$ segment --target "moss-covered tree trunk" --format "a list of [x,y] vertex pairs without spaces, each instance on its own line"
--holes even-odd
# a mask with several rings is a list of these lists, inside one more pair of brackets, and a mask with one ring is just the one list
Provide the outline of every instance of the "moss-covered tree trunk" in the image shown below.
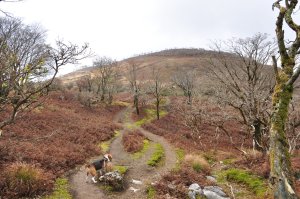
[[[288,142],[286,136],[285,127],[288,117],[289,104],[293,94],[293,85],[299,76],[300,74],[300,67],[295,67],[297,55],[299,55],[300,43],[300,26],[296,24],[293,18],[293,14],[298,6],[298,0],[277,0],[273,5],[273,9],[276,7],[279,11],[276,23],[276,34],[281,63],[281,68],[278,72],[277,61],[274,55],[273,58],[276,83],[272,100],[273,106],[270,131],[270,166],[271,170],[270,177],[270,182],[273,186],[274,194],[274,199],[294,199],[298,198],[294,190],[293,179]],[[295,39],[290,42],[286,42],[283,27],[284,21],[289,29],[295,32]]]
[[285,131],[285,126],[287,119],[288,115],[288,111],[290,102],[293,92],[292,86],[286,84],[289,78],[287,73],[281,72],[281,73],[275,87],[275,89],[272,100],[273,104],[273,109],[271,121],[270,138],[270,162],[271,168],[270,181],[274,189],[274,199],[293,199],[297,197],[294,191],[293,184],[293,178],[291,169],[291,165],[290,156],[288,151],[289,147],[286,136]]

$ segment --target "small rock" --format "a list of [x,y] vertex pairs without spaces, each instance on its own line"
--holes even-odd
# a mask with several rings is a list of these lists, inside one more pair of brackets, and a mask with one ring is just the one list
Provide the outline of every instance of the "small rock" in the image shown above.
[[223,192],[222,188],[221,188],[217,186],[205,186],[203,190],[203,194],[205,195],[207,199],[231,199]]
[[141,189],[137,189],[133,187],[130,187],[129,190],[132,190],[134,193],[140,190]]
[[211,182],[213,183],[217,183],[216,177],[215,179],[213,176],[206,176],[206,179]]
[[132,183],[135,184],[139,185],[143,184],[142,181],[132,179]]

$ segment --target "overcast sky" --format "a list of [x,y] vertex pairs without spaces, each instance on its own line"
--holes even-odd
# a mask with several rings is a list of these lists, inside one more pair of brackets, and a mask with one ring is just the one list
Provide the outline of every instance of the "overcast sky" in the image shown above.
[[[267,33],[274,37],[275,22],[277,11],[271,11],[273,0],[84,0],[24,0],[23,2],[13,3],[0,3],[1,9],[11,13],[15,16],[22,18],[25,23],[39,23],[48,33],[48,42],[51,43],[58,38],[80,44],[88,42],[91,48],[96,55],[103,56],[108,56],[113,58],[119,60],[138,54],[153,51],[157,51],[169,48],[180,48],[184,47],[203,48],[207,48],[212,40],[224,40],[233,37],[244,37],[251,36],[258,32]],[[91,64],[93,59],[90,59],[81,64]]]

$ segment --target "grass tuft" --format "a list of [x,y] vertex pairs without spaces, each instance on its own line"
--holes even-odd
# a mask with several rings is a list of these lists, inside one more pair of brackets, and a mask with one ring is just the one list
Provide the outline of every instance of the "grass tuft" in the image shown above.
[[186,156],[185,154],[184,160],[185,164],[186,164],[192,168],[193,168],[193,170],[199,173],[202,172],[206,172],[204,173],[209,174],[211,169],[209,164],[207,160],[200,155],[194,154],[187,154]]
[[68,180],[65,178],[57,178],[55,182],[55,186],[54,191],[51,195],[45,197],[44,199],[72,199],[72,195],[69,192],[69,187]]
[[256,194],[259,197],[263,197],[267,191],[267,185],[263,180],[262,178],[250,173],[250,172],[243,170],[235,168],[234,168],[221,172],[218,176],[218,180],[221,182],[227,181],[231,181],[243,184],[252,192]]
[[156,193],[156,191],[154,187],[153,186],[149,186],[147,189],[147,199],[155,199]]
[[197,171],[195,172],[200,173],[202,170],[203,169],[201,164],[196,162],[194,163],[193,163],[192,167],[194,171]]
[[149,148],[150,146],[150,141],[148,139],[144,139],[143,142],[143,146],[142,150],[139,151],[133,154],[132,155],[133,159],[138,159],[142,157]]
[[121,175],[123,175],[128,171],[128,167],[119,165],[114,165],[113,167],[113,171],[114,170],[118,171]]
[[115,129],[114,137],[113,137],[110,139],[106,141],[102,142],[98,145],[102,152],[103,153],[107,153],[109,151],[111,143],[112,143],[113,139],[119,136],[120,136],[120,131],[116,130]]
[[148,165],[153,167],[157,166],[164,156],[164,150],[161,144],[155,144],[155,151],[152,155],[150,159],[149,159],[147,163]]

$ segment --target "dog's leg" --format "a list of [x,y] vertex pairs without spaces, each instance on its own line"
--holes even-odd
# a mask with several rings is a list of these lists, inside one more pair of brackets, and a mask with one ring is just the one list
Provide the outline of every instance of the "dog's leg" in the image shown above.
[[86,181],[85,179],[86,183],[88,183],[88,179],[89,173],[87,171],[86,176]]
[[93,176],[92,179],[94,183],[97,183],[96,179],[95,181],[95,176]]

